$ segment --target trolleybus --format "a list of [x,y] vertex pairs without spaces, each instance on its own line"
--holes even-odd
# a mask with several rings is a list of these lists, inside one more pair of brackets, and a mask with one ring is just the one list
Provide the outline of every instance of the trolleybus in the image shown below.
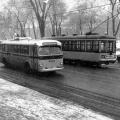
[[61,44],[62,43],[56,40],[34,40],[24,39],[20,40],[16,39],[18,40],[6,40],[2,42],[1,41],[0,48],[0,61],[6,65],[10,65],[16,67],[20,67],[24,69],[25,71],[25,72],[29,73],[33,70],[40,72],[44,72],[60,70],[63,69],[63,54]]
[[105,64],[108,65],[110,63],[115,63],[116,61],[116,38],[112,36],[102,35],[83,35],[81,36],[64,36],[54,37],[50,37],[50,39],[55,39],[61,42],[62,43],[62,47],[63,51],[64,61],[71,62],[81,62],[81,61],[88,64],[90,63],[91,66],[91,64],[94,65],[101,66],[101,64]]

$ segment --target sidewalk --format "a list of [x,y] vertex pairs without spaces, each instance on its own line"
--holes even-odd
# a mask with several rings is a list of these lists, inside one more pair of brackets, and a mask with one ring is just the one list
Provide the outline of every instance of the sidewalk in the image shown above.
[[108,117],[105,116],[88,109],[85,108],[81,106],[71,102],[63,100],[63,101],[40,93],[36,91],[32,90],[16,84],[6,81],[0,78],[0,120],[113,120],[112,118]]

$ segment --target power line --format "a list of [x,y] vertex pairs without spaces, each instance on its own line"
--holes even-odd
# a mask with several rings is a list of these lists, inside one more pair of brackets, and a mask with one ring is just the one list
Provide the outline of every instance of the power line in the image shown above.
[[[92,9],[97,8],[105,7],[106,6],[110,6],[112,4],[103,4],[105,5],[100,5],[92,7],[85,8],[81,9],[77,9],[66,12],[63,13],[71,13],[79,11],[83,11]],[[26,7],[28,6],[24,7],[20,7],[22,8],[33,9],[32,7]],[[120,4],[120,2],[115,3],[118,4]],[[60,13],[57,14],[56,12],[56,15],[59,15]],[[28,0],[27,2],[29,2]]]
[[93,29],[91,32],[93,32],[95,30],[101,25],[109,20],[118,16],[120,14],[118,13],[113,16],[109,18],[108,18],[99,24],[94,28]]
[[[78,11],[91,10],[89,9],[99,8],[107,6],[110,6],[112,4],[103,4],[105,5],[101,5],[92,7],[87,8],[79,9],[72,10],[68,12],[64,12],[67,13],[72,13]],[[118,1],[116,4],[120,4]]]

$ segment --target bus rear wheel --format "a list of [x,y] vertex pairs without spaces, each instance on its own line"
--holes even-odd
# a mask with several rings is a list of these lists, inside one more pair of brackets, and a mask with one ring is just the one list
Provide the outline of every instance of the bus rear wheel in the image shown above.
[[120,62],[120,57],[117,57],[118,62]]
[[5,66],[8,67],[8,63],[6,59],[4,58],[3,57],[2,61]]
[[29,63],[25,63],[24,65],[24,69],[25,73],[29,74],[30,72],[31,74],[31,69]]

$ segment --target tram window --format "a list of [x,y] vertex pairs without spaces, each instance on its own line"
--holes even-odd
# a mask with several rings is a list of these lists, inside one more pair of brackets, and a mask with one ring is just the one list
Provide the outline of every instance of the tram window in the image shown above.
[[99,41],[93,41],[92,50],[94,52],[99,52]]
[[80,49],[80,41],[76,41],[76,50],[79,51]]
[[76,41],[71,41],[71,50],[75,51],[76,49]]
[[62,50],[64,50],[65,44],[64,40],[63,42],[62,40]]
[[113,49],[113,42],[111,41],[101,41],[101,52],[110,52],[111,51],[112,53]]
[[77,48],[77,41],[74,41],[74,49],[76,52]]
[[106,51],[105,47],[106,49],[105,41],[101,41],[101,45],[100,43],[101,48],[101,52],[106,52]]
[[113,42],[111,40],[109,43],[109,51],[113,52],[111,51],[113,51]]
[[72,41],[68,41],[68,49],[69,51],[72,50]]
[[62,50],[65,50],[65,42],[63,40],[62,45]]
[[81,51],[85,51],[85,41],[81,41],[81,43],[80,47]]
[[68,50],[71,51],[72,49],[72,41],[68,41],[69,45],[68,43]]
[[74,41],[71,41],[71,50],[74,50]]
[[86,41],[86,50],[87,52],[91,52],[92,51],[91,47],[92,49],[92,41]]
[[116,42],[113,42],[113,52],[116,52]]
[[65,40],[64,45],[64,50],[68,50],[69,45],[67,40],[66,42]]

